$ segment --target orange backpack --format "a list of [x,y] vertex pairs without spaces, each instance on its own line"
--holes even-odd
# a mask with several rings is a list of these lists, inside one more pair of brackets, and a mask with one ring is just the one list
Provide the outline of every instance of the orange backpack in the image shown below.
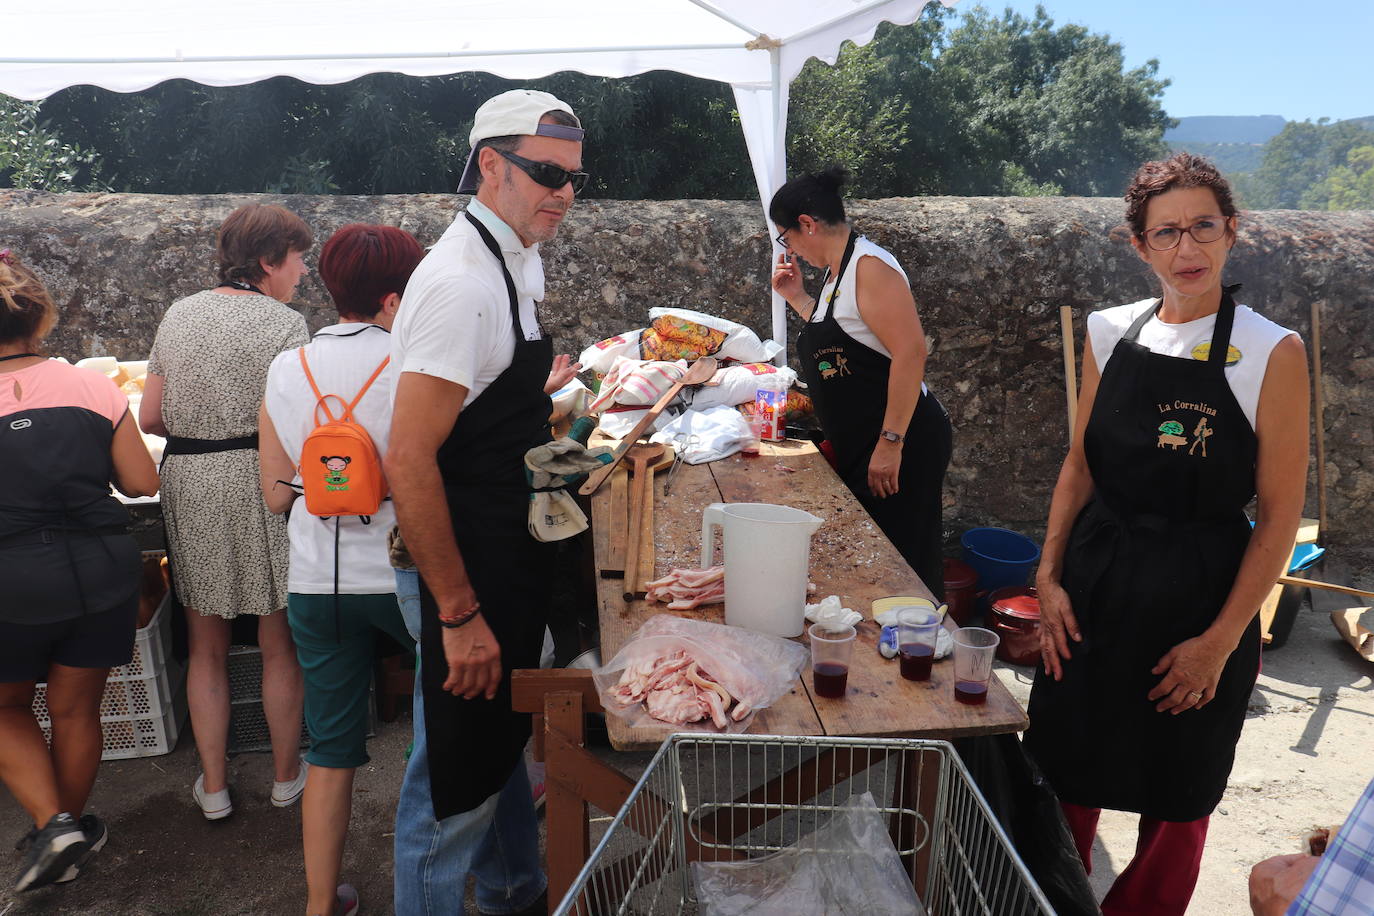
[[[304,373],[317,399],[314,417],[317,426],[305,439],[298,468],[302,481],[306,509],[315,516],[328,517],[357,515],[366,519],[376,513],[388,491],[380,457],[366,429],[354,419],[353,412],[371,385],[388,365],[389,357],[385,358],[364,384],[350,404],[337,394],[322,395],[310,371],[303,346],[298,351]],[[337,419],[330,411],[326,400],[333,397],[344,406],[343,414]],[[321,408],[328,419],[323,423],[318,422]]]

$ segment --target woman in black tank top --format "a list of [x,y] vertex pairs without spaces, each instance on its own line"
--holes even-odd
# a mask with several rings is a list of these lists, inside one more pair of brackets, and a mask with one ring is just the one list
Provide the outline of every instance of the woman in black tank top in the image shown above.
[[[923,385],[928,344],[906,278],[879,257],[854,254],[859,238],[847,222],[839,190],[846,176],[842,169],[833,168],[822,173],[797,177],[779,189],[769,208],[787,253],[780,257],[772,276],[773,287],[806,322],[798,338],[798,361],[820,424],[833,450],[836,471],[936,598],[943,598],[941,490],[952,447],[952,426],[939,400]],[[793,254],[827,270],[819,301],[805,292]],[[856,313],[887,353],[851,336],[836,319],[837,306]],[[842,301],[852,286],[855,303]]]

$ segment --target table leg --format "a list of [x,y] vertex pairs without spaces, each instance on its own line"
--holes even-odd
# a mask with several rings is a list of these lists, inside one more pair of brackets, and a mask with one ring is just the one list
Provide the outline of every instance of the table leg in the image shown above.
[[[573,762],[560,755],[551,755],[547,763],[545,804],[547,829],[548,893],[549,913],[553,912],[573,883],[590,854],[590,846],[586,802],[577,790]],[[562,739],[581,746],[584,741],[582,697],[579,693],[561,692],[545,694],[545,739]]]

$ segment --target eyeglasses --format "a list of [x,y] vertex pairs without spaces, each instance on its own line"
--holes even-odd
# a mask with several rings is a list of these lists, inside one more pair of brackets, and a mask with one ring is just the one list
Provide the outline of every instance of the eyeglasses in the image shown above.
[[775,238],[775,240],[779,245],[785,249],[789,247],[789,244],[786,238],[788,232],[793,231],[790,229],[784,229]]
[[1224,235],[1227,227],[1224,219],[1208,218],[1199,221],[1188,227],[1162,226],[1146,230],[1142,235],[1149,248],[1158,251],[1171,250],[1180,244],[1184,233],[1188,234],[1196,243],[1204,244],[1216,241]]
[[588,173],[580,171],[569,171],[548,163],[531,160],[510,152],[497,149],[498,153],[513,164],[541,186],[556,190],[571,183],[574,194],[580,194],[586,185],[589,178]]

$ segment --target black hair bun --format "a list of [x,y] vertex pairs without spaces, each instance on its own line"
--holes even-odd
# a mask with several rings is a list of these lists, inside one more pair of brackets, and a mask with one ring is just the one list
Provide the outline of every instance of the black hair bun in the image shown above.
[[846,184],[849,178],[849,171],[840,165],[831,165],[815,175],[816,182],[820,189],[830,193],[839,194],[839,189]]

